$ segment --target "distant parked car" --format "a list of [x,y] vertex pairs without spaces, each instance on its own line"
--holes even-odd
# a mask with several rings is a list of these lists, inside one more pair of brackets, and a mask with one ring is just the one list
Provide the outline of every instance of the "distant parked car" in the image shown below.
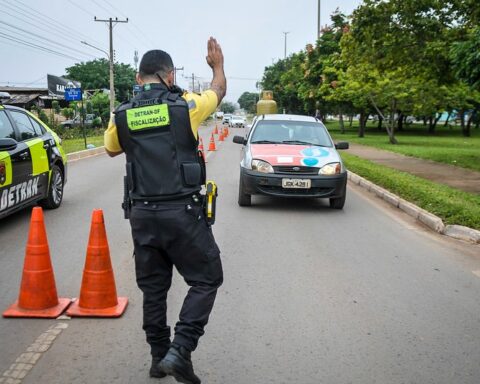
[[224,114],[222,122],[224,124],[229,124],[230,120],[232,116],[232,114]]
[[233,115],[230,120],[229,122],[229,126],[234,128],[235,127],[239,127],[244,128],[245,126],[246,121],[244,117],[236,115]]
[[[77,127],[82,125],[81,117],[78,115],[73,118],[74,119],[67,120],[61,123],[61,127],[68,128]],[[86,114],[84,122],[84,125],[88,127],[92,125],[95,119],[95,115],[93,114]]]

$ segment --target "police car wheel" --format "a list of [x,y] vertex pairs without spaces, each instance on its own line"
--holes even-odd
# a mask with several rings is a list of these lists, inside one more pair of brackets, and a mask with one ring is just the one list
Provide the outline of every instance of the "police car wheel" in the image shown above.
[[59,167],[53,164],[52,169],[51,180],[50,184],[47,198],[41,202],[44,207],[48,209],[54,209],[58,208],[61,204],[63,196],[63,192],[64,184],[63,175]]

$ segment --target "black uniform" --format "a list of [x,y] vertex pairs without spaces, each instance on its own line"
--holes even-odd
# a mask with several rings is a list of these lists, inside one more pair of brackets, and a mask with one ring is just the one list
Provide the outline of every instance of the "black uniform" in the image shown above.
[[205,167],[198,153],[198,143],[191,129],[187,102],[177,93],[172,92],[162,84],[150,84],[131,101],[118,107],[115,116],[119,141],[126,155],[128,188],[132,204],[130,219],[134,244],[137,283],[144,295],[144,328],[153,357],[163,357],[170,345],[170,329],[167,325],[166,314],[166,300],[172,277],[172,267],[175,266],[190,288],[183,304],[175,330],[174,343],[191,351],[195,350],[200,336],[202,336],[215,300],[217,289],[224,282],[219,249],[204,215],[200,190],[205,181]]

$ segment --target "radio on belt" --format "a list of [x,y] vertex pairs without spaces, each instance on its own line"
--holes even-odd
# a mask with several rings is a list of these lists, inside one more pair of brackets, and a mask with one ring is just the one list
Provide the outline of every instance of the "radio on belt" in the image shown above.
[[208,225],[212,225],[215,223],[216,209],[216,199],[218,195],[217,185],[212,181],[207,181],[206,186],[206,195],[205,214]]

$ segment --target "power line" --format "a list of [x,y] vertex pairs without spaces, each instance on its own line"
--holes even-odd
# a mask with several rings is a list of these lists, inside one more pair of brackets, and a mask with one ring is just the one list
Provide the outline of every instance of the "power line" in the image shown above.
[[[6,25],[11,28],[16,29],[25,33],[28,35],[38,36],[36,37],[40,38],[40,42],[43,42],[48,41],[52,43],[56,46],[60,46],[75,52],[90,57],[94,55],[80,51],[76,49],[63,44],[52,40],[45,37],[26,30],[16,26],[0,20],[0,23]],[[31,36],[28,37],[32,38]]]
[[0,38],[7,40],[16,42],[23,45],[38,49],[45,52],[48,52],[55,55],[71,59],[78,61],[81,61],[81,59],[65,54],[62,53],[48,48],[23,40],[13,36],[0,32]]
[[[139,35],[142,39],[146,39],[150,41],[148,42],[154,46],[155,46],[155,44],[150,38],[150,37],[141,30],[139,29],[135,23],[131,22],[133,27],[137,30],[140,35],[137,34],[138,37]],[[102,0],[106,3],[115,11],[115,10],[119,12],[122,17],[127,17],[123,12],[113,5],[110,1],[106,0]],[[130,29],[128,25],[127,27],[129,29]]]
[[[128,43],[132,48],[135,48],[136,43],[132,43],[132,41],[128,38],[125,37],[122,33],[118,33],[119,37],[124,41]],[[109,10],[95,0],[90,0],[91,2],[107,12],[110,13],[110,10]]]
[[[34,8],[32,13],[32,7],[26,4],[20,0],[15,0],[15,4],[9,3],[8,4],[15,7],[23,12],[30,14],[32,14],[38,19],[45,24],[45,20],[48,27],[53,28],[59,31],[63,34],[69,35],[73,32],[86,38],[88,38],[92,41],[95,41],[91,37],[86,35],[80,31],[74,29],[69,25],[64,24],[60,21],[49,16]],[[21,4],[24,9],[20,8],[17,3]],[[34,19],[37,23],[39,21]]]
[[[32,25],[32,21],[33,21],[36,28],[49,34],[53,34],[51,29],[42,28],[40,25],[45,25],[49,28],[52,26],[40,20],[36,20],[36,19],[28,15],[23,12],[10,8],[13,12],[18,13],[14,15],[5,10],[6,9],[2,10],[3,14],[9,15],[13,18],[23,22],[28,25]],[[61,35],[64,40],[69,40],[77,43],[77,41],[73,39],[68,37],[71,32],[66,33],[65,31],[61,31]],[[27,19],[33,20],[29,21]],[[20,14],[21,16],[17,15]],[[8,5],[9,4],[3,4]]]

